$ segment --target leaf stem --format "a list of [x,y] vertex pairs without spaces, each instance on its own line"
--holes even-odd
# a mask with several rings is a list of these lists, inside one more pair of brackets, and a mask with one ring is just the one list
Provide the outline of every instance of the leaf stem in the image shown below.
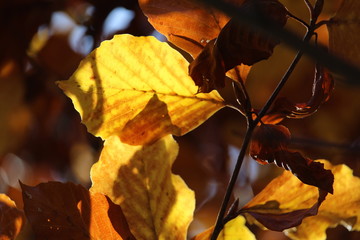
[[214,228],[211,238],[211,240],[216,240],[225,223],[224,218],[230,199],[241,168],[242,163],[244,159],[246,151],[251,139],[252,133],[256,125],[254,125],[252,120],[248,119],[247,129],[242,145],[238,158],[231,177],[229,181],[223,201]]

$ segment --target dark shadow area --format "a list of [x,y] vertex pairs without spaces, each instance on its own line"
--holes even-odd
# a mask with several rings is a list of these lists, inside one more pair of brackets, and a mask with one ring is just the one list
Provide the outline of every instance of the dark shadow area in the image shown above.
[[120,138],[122,142],[132,145],[141,145],[153,143],[155,141],[168,134],[181,135],[181,129],[172,123],[171,119],[168,112],[167,104],[159,99],[155,93],[146,105],[143,110],[132,119],[128,121],[122,130],[120,134]]

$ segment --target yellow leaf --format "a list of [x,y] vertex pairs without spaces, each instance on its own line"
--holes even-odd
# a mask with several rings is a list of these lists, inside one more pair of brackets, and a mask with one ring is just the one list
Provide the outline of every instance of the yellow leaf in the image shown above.
[[171,48],[168,44],[160,42],[153,37],[136,37],[124,34],[115,36],[112,40],[103,42],[99,48],[95,50],[83,60],[77,70],[68,81],[59,82],[59,85],[72,100],[76,109],[80,113],[83,122],[90,132],[105,139],[112,135],[118,135],[123,142],[134,145],[141,145],[153,142],[167,134],[182,135],[192,130],[225,105],[224,101],[216,91],[206,94],[196,94],[197,88],[192,80],[188,75],[188,64],[181,54]]
[[191,191],[180,177],[171,173],[171,167],[178,153],[178,145],[173,139],[171,134],[161,139],[151,145],[141,146],[133,146],[122,143],[118,136],[113,136],[106,140],[99,161],[92,167],[91,172],[92,185],[91,192],[99,192],[109,196],[113,202],[120,205],[129,224],[131,231],[137,240],[168,239],[185,239],[188,226],[192,220],[195,203],[195,199],[193,191]]
[[[256,239],[254,235],[245,225],[246,221],[244,217],[240,215],[234,219],[233,219],[227,223],[225,225],[223,229],[220,233],[217,239],[218,240],[254,240]],[[204,232],[196,236],[191,240],[209,240],[211,236],[213,229],[213,227],[210,228]]]
[[[300,240],[319,240],[326,239],[326,228],[334,227],[341,223],[350,230],[360,230],[360,210],[359,206],[360,196],[360,179],[352,175],[352,170],[345,165],[338,165],[334,166],[325,160],[319,160],[324,164],[326,169],[330,169],[334,175],[334,195],[328,194],[326,199],[319,208],[318,215],[305,218],[300,226],[283,231],[291,238]],[[318,196],[318,192],[317,188],[304,184],[289,172],[286,170],[283,174],[275,179],[270,183],[244,207],[245,209],[262,205],[262,210],[267,210],[272,213],[279,213],[288,212],[311,207],[317,200]],[[249,222],[258,223],[251,217],[247,216]],[[276,202],[279,204],[274,204]]]

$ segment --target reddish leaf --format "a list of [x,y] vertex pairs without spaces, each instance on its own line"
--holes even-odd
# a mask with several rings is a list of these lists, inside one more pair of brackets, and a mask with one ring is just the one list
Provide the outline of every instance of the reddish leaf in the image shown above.
[[276,152],[286,148],[291,137],[290,131],[286,127],[282,125],[277,125],[263,124],[255,128],[252,138],[250,146],[250,155],[257,161],[261,164],[273,163],[274,159],[274,155]]
[[279,125],[261,124],[263,125],[257,127],[254,131],[252,140],[250,144],[250,155],[261,164],[274,163],[280,167],[290,171],[304,183],[315,186],[330,193],[333,193],[333,186],[334,177],[330,170],[325,170],[322,163],[315,162],[310,159],[304,157],[298,152],[293,152],[286,149],[291,136],[289,131],[286,127]]
[[127,222],[119,206],[112,203],[110,199],[99,193],[93,194],[80,185],[76,185],[72,183],[48,182],[32,187],[21,184],[23,192],[24,210],[29,221],[37,237],[41,239],[71,239],[75,240],[92,239],[112,240],[119,239],[134,239],[128,227]]
[[[289,212],[284,212],[280,207],[279,203],[275,201],[270,201],[262,205],[258,205],[254,207],[246,208],[240,210],[240,213],[245,213],[249,214],[253,217],[264,226],[269,229],[275,231],[281,231],[300,225],[305,217],[313,216],[317,215],[319,208],[321,204],[326,198],[327,192],[319,189],[319,196],[317,202],[311,207],[307,209],[302,209]],[[282,212],[284,213],[278,213]]]
[[8,196],[4,194],[0,194],[0,239],[3,240],[10,240],[15,239],[20,232],[23,226],[25,221],[25,217],[23,212],[17,208],[15,204]]
[[[274,47],[280,42],[268,37],[253,29],[251,25],[243,23],[239,23],[237,19],[233,17],[225,26],[221,31],[217,39],[211,40],[196,59],[189,65],[189,74],[199,88],[199,92],[209,92],[215,89],[224,87],[225,83],[225,73],[229,70],[240,64],[251,65],[255,63],[268,58],[272,55]],[[268,20],[273,21],[283,27],[287,20],[287,11],[283,5],[276,0],[262,0],[260,1],[247,1],[240,7],[245,11],[255,14],[259,14]]]
[[275,102],[273,107],[270,111],[262,120],[265,123],[271,123],[273,124],[281,122],[285,118],[296,118],[296,119],[308,117],[317,111],[321,105],[327,101],[334,87],[334,80],[330,73],[324,68],[318,65],[316,67],[311,99],[306,103],[294,103],[284,97],[278,98]]

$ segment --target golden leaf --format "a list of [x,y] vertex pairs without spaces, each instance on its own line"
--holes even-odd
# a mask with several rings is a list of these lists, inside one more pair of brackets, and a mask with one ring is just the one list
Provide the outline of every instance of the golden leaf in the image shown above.
[[20,232],[25,222],[25,217],[23,212],[17,208],[15,204],[8,196],[4,194],[0,194],[0,239],[3,240],[10,240],[15,239]]
[[90,190],[93,192],[100,192],[110,197],[113,202],[120,205],[129,224],[131,231],[137,240],[166,239],[185,239],[188,226],[192,220],[195,203],[194,193],[187,186],[180,177],[171,173],[171,167],[178,153],[178,145],[173,139],[171,134],[161,139],[151,145],[141,146],[133,146],[122,143],[118,136],[113,136],[106,140],[99,161],[91,168],[91,177],[93,185]]
[[[359,208],[360,192],[356,190],[360,188],[360,179],[352,175],[352,170],[345,165],[338,165],[334,166],[325,160],[318,161],[324,164],[326,169],[330,169],[334,175],[334,195],[328,194],[326,199],[319,208],[318,215],[305,218],[299,227],[289,229],[284,231],[287,235],[293,239],[303,240],[308,239],[315,240],[326,239],[326,228],[334,227],[341,223],[350,230],[360,230],[360,210]],[[317,201],[318,196],[318,192],[317,188],[304,184],[289,172],[285,171],[283,174],[275,179],[270,183],[243,208],[259,208],[272,214],[276,213],[280,214],[285,212],[289,212],[309,208]],[[247,221],[259,224],[251,217],[247,215]]]
[[[226,223],[223,229],[220,233],[217,239],[218,240],[254,240],[256,239],[254,235],[245,225],[246,221],[244,217],[240,215],[240,216],[237,217]],[[192,239],[193,240],[209,240],[211,236],[213,229],[213,227],[212,227],[202,233],[199,234]]]
[[59,85],[72,100],[76,109],[80,113],[83,122],[90,132],[105,139],[112,135],[118,135],[123,142],[134,145],[141,145],[153,142],[167,134],[182,135],[190,131],[199,125],[220,109],[225,106],[224,101],[216,91],[206,94],[196,94],[197,88],[187,73],[188,63],[180,54],[165,43],[161,43],[153,37],[136,37],[129,35],[117,35],[112,40],[103,42],[99,48],[95,50],[82,61],[78,69],[68,81],[59,82]]

